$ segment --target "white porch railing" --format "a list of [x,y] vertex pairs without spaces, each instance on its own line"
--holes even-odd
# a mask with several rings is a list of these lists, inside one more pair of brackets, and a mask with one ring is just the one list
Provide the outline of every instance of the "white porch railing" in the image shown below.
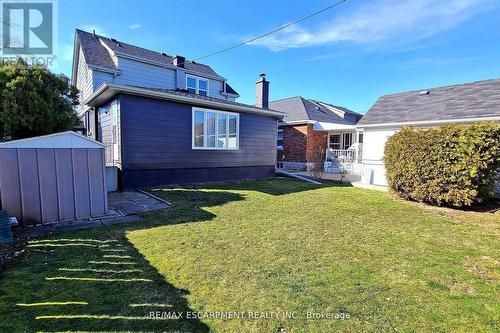
[[355,144],[348,149],[327,149],[326,154],[326,161],[334,161],[354,163],[360,163],[362,159],[362,155],[361,144]]
[[356,174],[360,172],[360,166],[362,155],[361,144],[355,144],[348,149],[327,149],[326,153],[325,166],[325,172],[336,173],[343,173]]

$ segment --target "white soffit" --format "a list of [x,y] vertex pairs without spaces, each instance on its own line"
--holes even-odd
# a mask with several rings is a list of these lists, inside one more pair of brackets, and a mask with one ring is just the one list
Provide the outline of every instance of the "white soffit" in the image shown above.
[[313,125],[313,130],[318,131],[323,131],[342,130],[354,130],[356,129],[356,125],[339,124],[323,122],[317,122],[317,123]]

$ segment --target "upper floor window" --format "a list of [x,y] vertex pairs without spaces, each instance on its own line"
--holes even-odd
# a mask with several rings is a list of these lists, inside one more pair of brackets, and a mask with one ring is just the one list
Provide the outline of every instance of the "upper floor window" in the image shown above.
[[283,149],[284,138],[284,134],[283,129],[278,129],[277,136],[277,149]]
[[239,148],[239,114],[221,111],[210,110],[197,108],[193,108],[192,149],[213,149],[234,150]]
[[198,94],[202,96],[208,96],[208,87],[209,83],[207,79],[199,78],[200,77],[191,76],[187,75],[189,76],[186,76],[186,88],[190,93],[194,94]]

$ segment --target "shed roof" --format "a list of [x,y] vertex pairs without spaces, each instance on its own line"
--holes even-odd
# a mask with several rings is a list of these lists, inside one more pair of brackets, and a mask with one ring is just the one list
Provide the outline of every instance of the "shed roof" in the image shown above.
[[0,143],[0,149],[13,148],[83,148],[105,148],[105,145],[101,143],[71,131],[67,131],[65,132],[55,133],[53,134],[23,139],[10,141]]

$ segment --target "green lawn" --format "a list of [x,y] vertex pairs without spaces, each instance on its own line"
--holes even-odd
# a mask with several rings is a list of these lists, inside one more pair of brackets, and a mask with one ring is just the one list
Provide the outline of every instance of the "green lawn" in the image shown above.
[[[297,181],[273,180],[158,190],[153,193],[173,202],[171,209],[146,214],[141,222],[57,235],[30,244],[25,258],[11,267],[0,280],[0,331],[82,331],[275,332],[281,328],[289,332],[486,332],[500,331],[500,215],[437,209],[400,201],[387,194],[347,187],[319,186]],[[186,315],[197,311],[204,315],[216,315],[217,311],[244,312],[241,319],[186,319]],[[306,319],[307,312],[349,315],[348,319]],[[164,314],[171,311],[183,312],[184,318],[148,319],[151,310]],[[78,302],[73,304],[53,304],[44,302]]]

